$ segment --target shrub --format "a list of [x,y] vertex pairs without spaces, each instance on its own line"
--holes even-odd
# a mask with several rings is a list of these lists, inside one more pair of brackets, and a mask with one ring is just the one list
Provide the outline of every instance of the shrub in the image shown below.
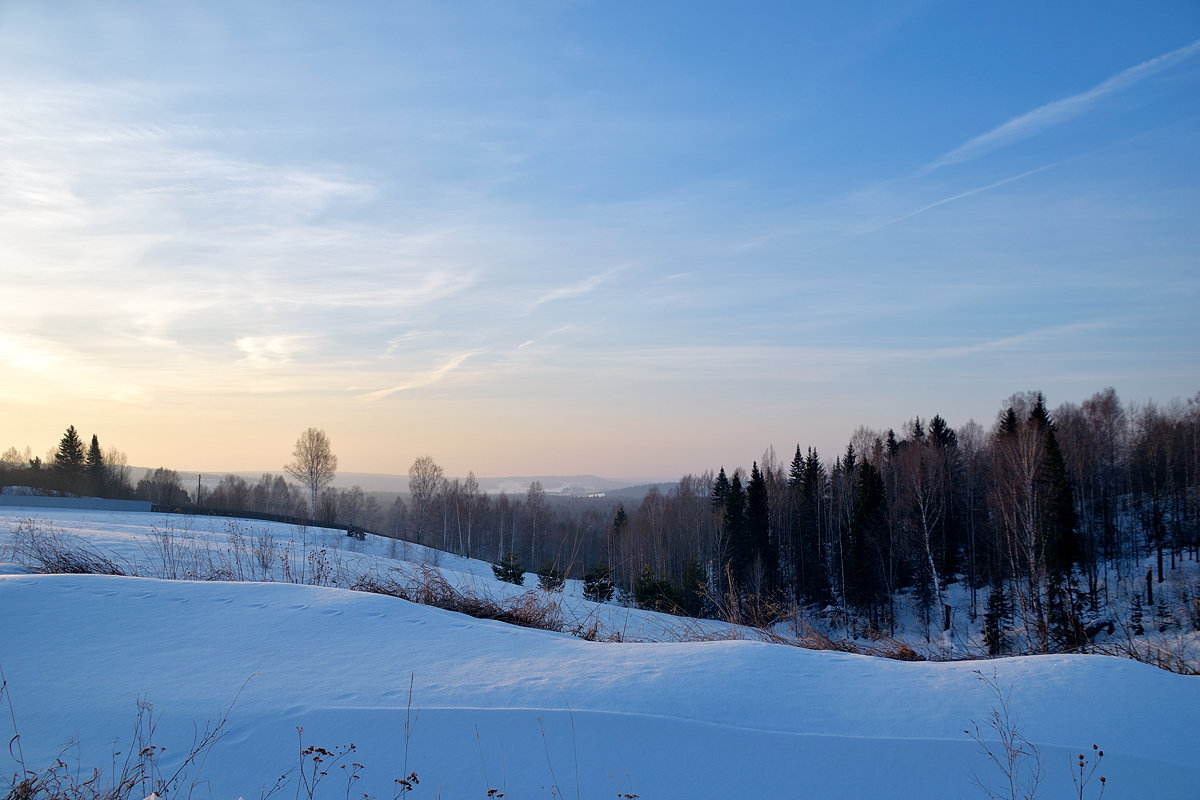
[[543,590],[557,592],[562,591],[565,581],[565,577],[560,569],[558,569],[555,563],[547,561],[537,570],[539,588]]
[[584,585],[583,595],[585,599],[602,604],[612,599],[615,589],[611,576],[612,570],[605,562],[601,562],[586,572],[583,577]]
[[126,571],[112,559],[97,550],[84,541],[54,529],[43,530],[33,519],[24,519],[11,532],[11,545],[15,561],[28,565],[37,572],[56,574],[78,574],[125,575]]
[[524,585],[524,567],[519,557],[514,552],[508,551],[499,563],[491,565],[493,572],[498,580],[516,585]]

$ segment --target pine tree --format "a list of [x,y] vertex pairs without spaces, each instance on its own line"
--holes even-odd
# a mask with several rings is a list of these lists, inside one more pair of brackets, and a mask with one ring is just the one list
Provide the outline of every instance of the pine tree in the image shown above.
[[878,554],[878,544],[886,532],[887,517],[885,488],[879,471],[865,459],[858,468],[857,493],[845,549],[845,570],[846,600],[852,606],[868,612],[873,618],[887,591]]
[[523,565],[518,555],[512,551],[508,551],[499,563],[492,565],[493,573],[498,580],[517,585],[523,585],[525,577]]
[[761,577],[761,584],[754,587],[760,595],[772,592],[777,582],[778,560],[770,527],[770,514],[768,492],[764,477],[754,461],[746,493],[746,534],[748,563],[752,573],[756,573],[755,564],[762,573],[751,575],[755,583],[760,583],[757,579]]
[[1074,500],[1074,491],[1056,435],[1054,425],[1045,412],[1040,396],[1031,418],[1032,423],[1044,426],[1046,432],[1044,450],[1038,477],[1038,497],[1039,523],[1046,568],[1046,619],[1052,644],[1058,649],[1074,650],[1086,644],[1081,617],[1080,600],[1074,569],[1082,555],[1082,546]]
[[60,484],[63,489],[69,492],[73,492],[79,489],[85,466],[85,453],[83,444],[75,428],[72,424],[66,431],[60,441],[58,449],[55,454],[54,467],[59,476]]
[[106,487],[106,475],[105,464],[97,436],[93,434],[85,463],[89,486],[92,493],[99,495],[104,495]]
[[1006,629],[1012,614],[1012,608],[1007,596],[1003,580],[998,577],[992,584],[989,594],[984,619],[984,636],[989,655],[994,656],[1003,654],[1007,648],[1007,638]]
[[1014,407],[1013,409],[1010,405],[1001,421],[998,433],[1001,438],[1011,438],[1016,436],[1019,431],[1019,424]]
[[725,508],[730,488],[730,483],[722,466],[714,482],[711,494],[711,503],[714,510],[720,510]]
[[1130,603],[1130,616],[1131,630],[1133,635],[1138,636],[1144,635],[1145,631],[1143,623],[1144,613],[1140,593],[1136,593],[1132,595]]
[[585,599],[593,602],[602,603],[606,602],[612,598],[614,593],[614,585],[611,577],[612,569],[604,562],[600,562],[584,574],[583,580],[584,584],[583,595]]
[[723,533],[730,556],[732,574],[741,591],[745,592],[753,555],[746,529],[746,499],[739,474],[735,472],[729,484],[729,490],[726,496]]
[[608,532],[607,549],[607,564],[618,563],[622,544],[623,536],[628,524],[628,517],[622,504],[619,504]]
[[1039,475],[1039,504],[1047,570],[1062,577],[1069,574],[1082,557],[1082,544],[1074,498],[1074,489],[1053,426],[1047,432],[1044,452]]
[[793,546],[797,561],[798,601],[822,605],[829,603],[832,598],[822,545],[822,509],[824,505],[828,478],[817,451],[810,447],[805,458],[800,497],[799,524],[795,533]]
[[698,560],[694,556],[685,561],[681,583],[681,603],[683,612],[689,616],[700,617],[704,609],[704,602],[707,595],[705,573]]
[[684,599],[680,590],[670,579],[656,576],[647,564],[642,570],[635,582],[633,593],[634,601],[639,608],[673,614],[680,614],[684,612]]
[[565,576],[553,561],[546,561],[537,571],[539,588],[545,591],[556,592],[562,591],[565,581]]
[[958,443],[957,436],[955,432],[940,415],[936,415],[929,421],[929,437],[933,444],[942,448],[952,448],[957,447]]

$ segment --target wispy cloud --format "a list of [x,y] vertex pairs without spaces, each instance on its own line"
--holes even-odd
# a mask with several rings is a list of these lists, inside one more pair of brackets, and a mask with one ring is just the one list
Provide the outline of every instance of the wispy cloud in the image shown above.
[[449,375],[471,357],[479,354],[477,350],[456,355],[434,370],[415,376],[409,380],[392,387],[359,395],[359,399],[365,399],[374,401],[383,399],[393,394],[436,384]]
[[965,345],[940,348],[922,352],[933,358],[950,358],[973,355],[986,352],[1010,350],[1021,350],[1050,341],[1085,333],[1112,328],[1112,323],[1102,320],[1093,320],[1037,329],[1018,334]]
[[570,285],[554,289],[544,293],[534,301],[532,307],[536,308],[542,305],[553,301],[578,297],[592,292],[614,275],[626,269],[628,267],[620,266],[589,277]]
[[949,196],[923,206],[912,211],[885,221],[871,224],[856,231],[857,235],[874,232],[886,228],[924,213],[940,206],[986,192],[1023,179],[1056,166],[1061,162],[1056,162],[1038,167],[1007,178]]
[[1200,53],[1200,39],[1190,44],[1127,69],[1084,92],[1048,103],[1012,119],[950,151],[925,167],[926,172],[950,165],[971,161],[993,151],[1035,135],[1045,130],[1080,116],[1107,97],[1135,85],[1148,78]]
[[266,366],[286,364],[291,361],[293,355],[303,347],[302,341],[306,337],[296,336],[249,336],[238,339],[235,344],[239,350],[246,354],[239,362],[251,366]]

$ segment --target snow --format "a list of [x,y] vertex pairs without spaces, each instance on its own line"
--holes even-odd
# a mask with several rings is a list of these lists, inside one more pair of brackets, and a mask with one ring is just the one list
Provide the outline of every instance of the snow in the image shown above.
[[[195,725],[218,721],[229,706],[228,736],[211,751],[194,797],[255,798],[299,760],[298,725],[305,743],[329,748],[354,742],[363,777],[352,791],[392,798],[395,780],[415,770],[421,781],[410,797],[483,797],[494,787],[509,797],[851,797],[984,797],[971,775],[998,784],[1001,777],[963,730],[984,722],[996,702],[980,672],[1003,690],[1022,733],[1040,746],[1046,768],[1040,796],[1076,796],[1070,770],[1078,754],[1101,746],[1107,798],[1199,798],[1200,775],[1194,732],[1200,728],[1200,680],[1109,656],[1047,656],[978,661],[908,663],[741,640],[598,642],[472,618],[386,596],[280,582],[222,582],[86,575],[35,575],[11,564],[0,570],[1,658],[27,763],[44,767],[74,737],[81,763],[108,767],[115,742],[128,744],[139,698],[149,699],[161,719],[155,742],[167,747],[164,760],[178,759],[191,743]],[[135,567],[153,564],[152,529],[184,523],[161,515],[37,509],[36,525],[73,535]],[[567,617],[593,613],[646,639],[670,637],[672,629],[659,615],[591,604],[569,595],[562,601]],[[497,593],[524,591],[494,582],[486,564],[442,555],[435,557],[452,580]],[[338,552],[343,570],[390,564],[389,543],[370,538]],[[221,546],[228,521],[187,518],[192,543]],[[275,525],[268,530],[295,547],[333,547],[328,535]],[[31,515],[28,509],[1,509],[0,538]],[[403,555],[428,564],[435,556],[411,545]],[[330,778],[322,788],[344,797],[345,783]],[[0,764],[10,775],[18,768],[8,753],[0,752]],[[703,635],[723,635],[714,622]]]

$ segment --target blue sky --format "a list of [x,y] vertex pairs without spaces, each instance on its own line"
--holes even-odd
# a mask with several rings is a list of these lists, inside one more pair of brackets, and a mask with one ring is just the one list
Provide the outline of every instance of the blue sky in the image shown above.
[[8,0],[0,13],[0,446],[49,448],[69,423],[127,451],[131,463],[211,470],[279,469],[304,427],[325,428],[346,471],[401,472],[426,452],[455,474],[596,474],[661,478],[750,463],[772,444],[785,456],[798,444],[834,455],[859,425],[887,429],[917,415],[988,424],[1011,392],[1042,389],[1053,407],[1113,385],[1126,401],[1195,396],[1200,379],[1200,5],[1181,3],[722,3],[708,2],[48,3]]

